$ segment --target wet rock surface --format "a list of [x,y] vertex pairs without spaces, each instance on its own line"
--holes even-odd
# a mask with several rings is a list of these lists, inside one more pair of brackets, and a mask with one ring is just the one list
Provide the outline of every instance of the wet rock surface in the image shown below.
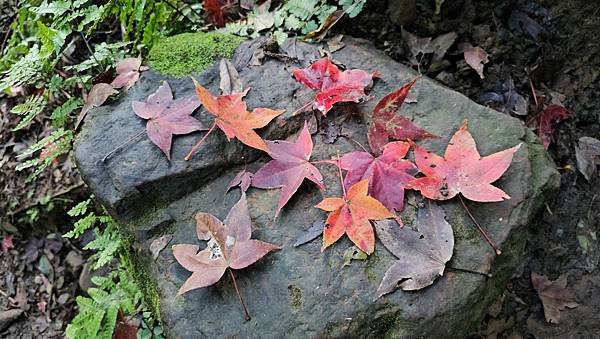
[[[103,156],[145,127],[145,122],[135,116],[131,108],[131,101],[143,100],[157,88],[164,78],[148,71],[136,86],[115,104],[93,110],[88,116],[76,144],[75,158],[83,177],[96,195],[132,237],[137,257],[157,289],[162,319],[169,336],[180,338],[215,337],[333,337],[391,335],[401,337],[457,336],[466,334],[480,321],[490,303],[500,292],[518,263],[524,242],[524,228],[545,196],[557,186],[557,173],[533,135],[518,120],[478,105],[462,95],[425,78],[419,80],[412,90],[416,103],[404,105],[400,112],[442,138],[422,143],[439,154],[463,120],[467,119],[481,155],[486,155],[524,142],[506,173],[496,184],[513,198],[500,203],[466,203],[502,250],[498,258],[477,231],[457,199],[441,204],[456,236],[454,254],[444,275],[431,286],[416,292],[397,291],[374,302],[375,292],[386,270],[396,259],[378,242],[369,260],[355,261],[343,268],[343,254],[352,244],[345,238],[321,254],[321,238],[297,248],[292,246],[296,239],[316,221],[324,219],[325,213],[312,207],[323,198],[341,194],[336,167],[324,164],[319,166],[328,187],[323,192],[310,183],[304,183],[273,224],[278,192],[249,189],[248,197],[254,237],[282,246],[282,250],[268,255],[252,267],[236,272],[239,287],[253,317],[251,321],[244,321],[234,288],[228,277],[211,287],[196,290],[176,298],[177,289],[190,274],[175,261],[169,246],[179,243],[196,243],[194,215],[197,211],[209,212],[222,219],[240,196],[237,189],[225,195],[227,184],[246,164],[252,172],[269,159],[235,141],[228,143],[220,131],[210,136],[199,152],[187,163],[182,157],[201,135],[197,133],[174,139],[171,164],[145,136],[103,162]],[[305,120],[311,120],[312,113],[292,114],[315,95],[291,78],[291,71],[317,57],[317,46],[289,42],[282,50],[293,58],[264,60],[261,66],[249,66],[252,52],[260,43],[252,42],[241,46],[233,57],[244,85],[252,88],[246,98],[249,108],[262,107],[288,110],[261,132],[266,139],[286,139],[299,130]],[[319,160],[357,149],[355,141],[365,145],[369,114],[377,100],[415,76],[413,71],[387,57],[364,41],[346,39],[346,47],[332,54],[332,58],[350,68],[358,68],[382,74],[369,93],[375,98],[361,105],[341,104],[328,114],[329,121],[340,121],[346,116],[341,136],[332,145],[330,135],[313,134],[315,146],[312,159]],[[169,79],[175,98],[194,94],[191,79]],[[196,78],[214,93],[218,91],[218,68],[214,66]],[[173,234],[171,243],[153,261],[150,246],[153,240],[165,234]],[[416,212],[409,203],[401,218],[410,226]],[[201,108],[194,114],[208,126],[212,119]],[[492,279],[463,270],[490,271]],[[415,197],[410,193],[407,197],[409,202]]]

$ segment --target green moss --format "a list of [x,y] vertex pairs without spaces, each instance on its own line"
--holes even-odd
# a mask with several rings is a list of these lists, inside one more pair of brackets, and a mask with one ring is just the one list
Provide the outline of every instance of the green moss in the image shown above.
[[295,308],[300,308],[302,304],[302,290],[298,287],[294,285],[289,285],[288,288],[292,306]]
[[367,279],[372,283],[377,283],[379,279],[377,275],[376,269],[375,269],[377,264],[378,264],[381,259],[377,254],[377,252],[375,252],[368,256],[368,259],[367,264],[365,270],[366,271]]
[[204,33],[201,32],[197,33],[184,33],[166,38],[155,44],[150,51],[148,59],[151,67],[160,73],[177,77],[182,77],[190,75],[193,73],[204,71],[218,57],[223,57],[230,58],[235,50],[244,40],[243,38],[231,35],[214,32]]

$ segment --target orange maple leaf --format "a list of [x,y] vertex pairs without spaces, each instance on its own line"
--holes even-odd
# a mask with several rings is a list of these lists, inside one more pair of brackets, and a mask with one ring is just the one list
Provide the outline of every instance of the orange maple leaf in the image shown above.
[[351,186],[343,198],[326,198],[315,206],[329,213],[323,233],[323,244],[322,251],[329,246],[334,243],[346,233],[350,239],[359,249],[368,254],[374,252],[375,236],[370,220],[379,220],[396,217],[386,207],[373,197],[367,195],[368,189],[368,178]]
[[274,118],[282,114],[286,110],[274,110],[266,108],[255,108],[252,112],[248,112],[246,104],[243,99],[249,89],[241,93],[234,93],[227,95],[215,96],[193,78],[197,97],[208,112],[216,117],[214,122],[205,136],[195,145],[192,148],[185,158],[187,161],[195,151],[216,126],[224,132],[228,140],[236,138],[246,145],[270,153],[265,141],[253,130],[264,127]]

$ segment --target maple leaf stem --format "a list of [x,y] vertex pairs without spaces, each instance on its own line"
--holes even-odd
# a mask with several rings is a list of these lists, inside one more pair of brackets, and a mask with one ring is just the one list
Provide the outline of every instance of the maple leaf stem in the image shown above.
[[455,270],[457,271],[469,273],[482,275],[488,278],[492,278],[494,276],[490,273],[485,272],[469,269],[465,268],[461,268],[452,266],[445,266],[449,269]]
[[239,291],[236,281],[235,277],[231,268],[228,268],[229,272],[233,282],[234,287],[239,298],[239,299],[244,311],[244,316],[246,321],[252,320],[251,319],[251,318],[248,311],[243,299]]
[[478,230],[483,236],[489,244],[494,250],[497,256],[501,254],[501,250],[497,247],[493,241],[485,231],[480,225],[474,217],[466,205],[463,199],[462,198],[461,194],[458,194],[459,199],[463,207],[469,216],[476,226]]
[[340,136],[345,138],[349,140],[359,146],[364,152],[369,153],[370,153],[361,143],[349,136],[345,134],[341,134]]
[[142,136],[145,131],[145,129],[139,132],[133,136],[131,137],[123,143],[112,150],[103,157],[102,160],[103,163],[110,157],[115,153],[129,144],[141,136]]
[[344,200],[347,200],[347,196],[342,173],[340,156],[339,155],[339,151],[337,154],[336,165],[338,169],[338,172],[340,177],[340,181],[342,189]]
[[188,161],[195,152],[201,145],[205,140],[212,132],[215,129],[216,125],[216,119],[206,133],[200,140],[200,141],[193,146],[188,153],[184,158],[184,160]]
[[313,104],[313,101],[310,101],[305,104],[292,113],[291,116],[295,116],[295,115],[300,113],[304,110],[310,105]]

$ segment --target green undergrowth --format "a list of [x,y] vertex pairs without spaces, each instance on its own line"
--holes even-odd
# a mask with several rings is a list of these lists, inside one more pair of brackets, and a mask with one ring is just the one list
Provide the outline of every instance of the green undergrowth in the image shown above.
[[205,33],[199,32],[197,33],[184,33],[169,37],[158,42],[150,51],[148,58],[150,66],[155,70],[163,74],[178,77],[182,77],[203,71],[214,62],[215,59],[221,57],[230,58],[235,50],[245,39],[233,35],[214,32]]

